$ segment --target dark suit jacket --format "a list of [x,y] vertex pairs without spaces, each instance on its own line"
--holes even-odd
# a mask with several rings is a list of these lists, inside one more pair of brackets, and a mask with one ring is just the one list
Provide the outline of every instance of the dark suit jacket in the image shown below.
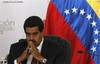
[[[68,42],[68,41],[65,40],[59,37],[53,36],[44,36],[44,40],[41,52],[42,56],[46,58],[47,59],[47,63],[45,64],[70,64],[70,46]],[[9,64],[15,64],[13,63],[14,61],[14,60],[18,58],[26,48],[27,46],[27,44],[26,39],[20,39],[22,40],[18,40],[20,41],[11,45],[10,52],[7,59],[8,63]],[[26,64],[27,63],[27,59],[23,61],[22,64]]]

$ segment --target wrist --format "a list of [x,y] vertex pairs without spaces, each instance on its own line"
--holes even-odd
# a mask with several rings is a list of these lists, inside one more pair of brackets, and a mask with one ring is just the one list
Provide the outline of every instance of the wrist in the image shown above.
[[41,62],[41,64],[45,64],[47,61],[47,59],[43,57],[39,57],[41,58],[37,58],[39,59],[37,60]]
[[17,60],[18,59],[14,60],[14,64],[19,64]]
[[43,58],[42,63],[44,64],[48,61],[47,60],[46,58]]
[[18,59],[15,60],[17,64],[20,64],[22,62]]

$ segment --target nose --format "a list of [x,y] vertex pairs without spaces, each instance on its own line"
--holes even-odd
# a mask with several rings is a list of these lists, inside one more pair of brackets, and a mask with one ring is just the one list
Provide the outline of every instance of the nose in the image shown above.
[[32,40],[34,39],[33,35],[30,35],[29,39],[30,37],[30,40]]

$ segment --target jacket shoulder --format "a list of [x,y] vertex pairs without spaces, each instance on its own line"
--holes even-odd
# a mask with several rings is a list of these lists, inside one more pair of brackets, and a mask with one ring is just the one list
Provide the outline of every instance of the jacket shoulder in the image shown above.
[[27,44],[27,43],[26,39],[19,39],[19,41],[12,44],[10,45],[18,45],[23,44]]
[[45,39],[51,42],[56,43],[62,45],[66,45],[70,46],[69,42],[66,40],[58,36],[53,36],[49,35],[51,36],[45,36]]

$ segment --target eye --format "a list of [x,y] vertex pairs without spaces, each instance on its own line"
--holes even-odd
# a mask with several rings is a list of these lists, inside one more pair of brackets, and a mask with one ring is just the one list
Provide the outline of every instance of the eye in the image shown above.
[[31,34],[26,32],[26,35],[30,35]]
[[33,33],[31,34],[33,35],[37,35],[39,33],[37,32]]

